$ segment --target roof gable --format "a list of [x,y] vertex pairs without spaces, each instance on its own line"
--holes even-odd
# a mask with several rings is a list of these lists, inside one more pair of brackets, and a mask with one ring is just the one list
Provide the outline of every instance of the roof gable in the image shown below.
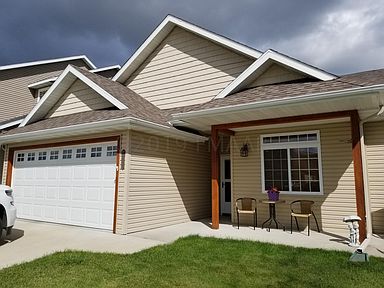
[[247,87],[266,71],[266,67],[270,67],[273,63],[277,63],[299,73],[304,74],[310,77],[324,81],[332,80],[338,77],[334,75],[312,66],[305,63],[272,50],[268,50],[252,64],[235,80],[229,85],[220,93],[214,98],[217,99],[223,98],[232,93],[237,92]]
[[116,107],[83,82],[81,80],[77,79],[72,85],[57,102],[48,112],[45,118],[49,118],[72,114],[81,112],[106,109]]
[[132,74],[146,59],[176,26],[203,37],[215,43],[223,46],[238,53],[242,54],[255,59],[261,56],[261,52],[239,43],[209,31],[185,21],[170,15],[168,15],[162,22],[136,51],[123,66],[119,72],[112,79],[121,83],[124,83]]
[[[69,65],[54,83],[48,90],[44,96],[38,103],[30,112],[18,127],[22,127],[30,123],[35,122],[45,117],[49,112],[58,102],[69,88],[71,87],[76,80],[80,80],[89,87],[111,104],[115,106],[119,109],[127,109],[127,106],[113,96],[102,88],[88,77],[83,74],[87,71],[83,71],[70,65]],[[92,75],[94,74],[87,72]]]

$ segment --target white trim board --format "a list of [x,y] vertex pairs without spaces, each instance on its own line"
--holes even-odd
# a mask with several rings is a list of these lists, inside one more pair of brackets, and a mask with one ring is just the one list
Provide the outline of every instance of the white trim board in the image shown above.
[[230,94],[234,93],[242,89],[246,85],[253,81],[257,78],[257,73],[260,68],[266,64],[271,61],[276,62],[300,72],[323,81],[332,80],[336,78],[336,76],[324,71],[287,56],[272,50],[267,50],[264,54],[253,63],[231,83],[213,99],[218,99],[223,98]]
[[67,67],[53,84],[48,90],[43,97],[25,118],[19,127],[23,127],[29,123],[37,120],[44,116],[56,103],[65,92],[73,83],[77,79],[82,81],[92,89],[103,97],[112,104],[116,106],[119,110],[127,109],[127,106],[122,103],[95,83],[85,76],[80,72],[70,65],[67,66]]
[[111,80],[122,83],[126,81],[130,76],[145,60],[167,36],[173,28],[177,26],[207,39],[213,42],[223,46],[236,52],[247,56],[256,59],[263,54],[259,51],[245,45],[234,41],[222,36],[204,29],[195,25],[178,18],[171,15],[168,15],[128,60],[119,71]]
[[25,67],[41,65],[67,61],[79,60],[83,60],[90,68],[95,69],[96,69],[96,66],[91,62],[87,56],[83,55],[78,55],[80,56],[75,56],[59,58],[45,60],[29,62],[0,66],[0,71],[5,70],[20,68]]

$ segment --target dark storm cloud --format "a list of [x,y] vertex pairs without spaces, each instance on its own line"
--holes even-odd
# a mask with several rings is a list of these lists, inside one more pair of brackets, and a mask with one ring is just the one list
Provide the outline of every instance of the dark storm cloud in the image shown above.
[[[327,26],[332,26],[336,31],[346,25],[340,22],[338,27],[333,27],[333,22],[338,22],[337,17],[329,23],[329,16],[350,9],[350,14],[362,7],[358,1],[308,1],[304,0],[278,1],[252,1],[208,0],[182,1],[166,0],[162,1],[92,0],[55,0],[16,0],[12,1],[2,1],[0,9],[0,65],[73,55],[86,54],[98,66],[117,64],[123,64],[167,14],[172,14],[210,30],[252,46],[261,50],[272,48],[317,65],[335,72],[345,72],[357,70],[362,66],[365,70],[377,64],[374,50],[367,55],[368,62],[360,57],[359,61],[350,61],[357,56],[357,49],[376,50],[384,41],[381,27],[382,19],[375,19],[365,25],[369,28],[376,29],[379,37],[372,40],[350,43],[358,48],[349,47],[348,53],[341,53],[337,48],[334,57],[322,56],[336,44],[320,37],[328,38],[335,33]],[[319,45],[313,45],[313,41],[320,41]]]

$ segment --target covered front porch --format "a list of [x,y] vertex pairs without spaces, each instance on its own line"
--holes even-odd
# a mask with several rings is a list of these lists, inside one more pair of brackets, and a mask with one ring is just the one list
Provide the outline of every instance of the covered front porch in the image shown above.
[[[265,191],[275,186],[280,192],[280,198],[281,202],[276,205],[276,218],[290,231],[290,203],[295,200],[310,200],[315,202],[313,209],[322,232],[332,235],[348,235],[348,228],[342,220],[344,216],[355,215],[361,216],[360,227],[360,241],[362,242],[367,236],[362,158],[360,138],[359,115],[356,110],[324,113],[220,124],[212,126],[211,132],[212,142],[211,150],[212,202],[212,229],[218,229],[220,224],[220,215],[230,214],[231,223],[237,223],[237,217],[235,207],[236,198],[248,197],[256,199],[258,227],[269,217],[269,206],[261,201],[268,199]],[[230,158],[231,200],[229,212],[225,208],[223,189],[227,186],[223,181],[223,169],[220,145],[220,134],[230,135]],[[240,220],[243,226],[251,224],[253,219],[247,215],[241,215]],[[307,229],[307,222],[299,220],[300,231]],[[314,231],[316,226],[312,217],[311,226]],[[294,231],[298,230],[294,222]],[[248,151],[244,153],[245,144]]]

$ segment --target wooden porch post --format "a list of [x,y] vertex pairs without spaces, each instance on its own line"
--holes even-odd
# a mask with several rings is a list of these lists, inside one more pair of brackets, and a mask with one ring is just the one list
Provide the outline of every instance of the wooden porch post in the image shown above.
[[218,131],[213,125],[211,128],[211,180],[212,214],[212,229],[218,229],[219,227],[219,176],[218,147],[219,143],[218,142]]
[[355,189],[357,212],[358,216],[363,220],[360,223],[359,229],[360,237],[359,241],[362,243],[367,236],[366,225],[366,216],[365,205],[363,176],[362,161],[362,154],[360,142],[359,120],[359,116],[357,110],[351,112],[350,118],[351,124],[352,146],[352,153],[354,168]]

